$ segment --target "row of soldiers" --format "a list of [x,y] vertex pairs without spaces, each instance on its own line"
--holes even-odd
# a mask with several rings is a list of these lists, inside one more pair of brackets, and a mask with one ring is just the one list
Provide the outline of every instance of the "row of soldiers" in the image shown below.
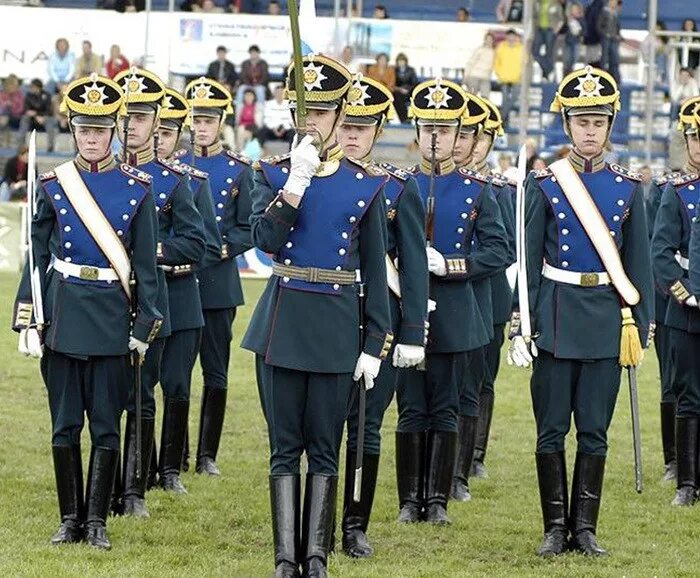
[[[379,82],[351,74],[336,60],[311,54],[302,60],[306,110],[300,112],[293,64],[287,74],[287,96],[300,132],[290,154],[254,163],[220,147],[219,134],[232,100],[222,85],[202,78],[187,86],[184,98],[145,70],[127,70],[113,82],[96,76],[73,82],[65,99],[79,156],[41,179],[32,233],[32,252],[45,321],[38,325],[32,265],[26,268],[17,298],[15,324],[23,351],[42,357],[42,374],[49,392],[61,527],[53,543],[83,541],[109,548],[105,528],[120,449],[119,416],[127,410],[122,482],[116,493],[126,514],[147,515],[144,499],[153,440],[154,386],[160,381],[165,397],[159,465],[160,482],[168,491],[184,492],[179,476],[186,439],[191,372],[199,352],[205,379],[196,470],[217,475],[216,457],[225,405],[232,322],[243,297],[233,257],[254,246],[274,257],[271,275],[241,344],[256,355],[256,377],[270,442],[270,490],[276,576],[324,576],[334,534],[340,447],[346,423],[348,432],[341,546],[353,558],[372,555],[367,533],[377,476],[382,416],[397,394],[396,460],[400,521],[448,524],[447,503],[470,500],[469,475],[482,475],[504,328],[510,317],[509,363],[534,367],[531,388],[538,435],[536,459],[546,536],[538,552],[547,557],[572,549],[593,555],[605,555],[596,538],[609,426],[618,393],[621,367],[638,364],[640,347],[649,343],[653,294],[647,218],[640,178],[602,157],[621,99],[615,82],[607,73],[587,66],[563,79],[551,109],[561,113],[574,148],[567,160],[531,175],[514,199],[514,184],[486,173],[486,159],[503,124],[496,106],[441,78],[424,82],[414,89],[410,103],[422,162],[409,170],[372,162],[372,150],[392,112],[392,96]],[[578,444],[570,504],[563,443],[574,414]],[[136,396],[129,393],[129,350],[145,360],[139,373],[144,408],[137,428]],[[83,497],[79,439],[86,412],[93,443],[86,493]],[[185,123],[195,135],[191,155],[174,153]],[[518,253],[519,285],[515,300],[504,272]],[[126,152],[120,165],[108,151],[117,128]],[[308,464],[302,505],[300,461],[305,452]]]

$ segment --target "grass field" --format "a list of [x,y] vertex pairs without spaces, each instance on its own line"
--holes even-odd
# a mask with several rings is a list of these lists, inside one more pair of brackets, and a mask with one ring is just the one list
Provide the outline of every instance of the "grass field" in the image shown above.
[[[46,394],[36,362],[16,354],[16,336],[8,329],[17,278],[13,275],[1,274],[0,289],[5,305],[0,313],[0,355],[1,363],[0,385],[0,571],[6,576],[268,576],[273,568],[267,475],[268,448],[265,425],[259,406],[252,355],[237,348],[263,282],[246,281],[247,305],[240,309],[236,320],[228,408],[219,460],[223,476],[219,479],[205,479],[189,473],[182,476],[190,494],[177,499],[158,490],[148,493],[149,520],[109,519],[113,550],[101,553],[82,545],[54,548],[47,543],[59,523],[50,448],[50,422]],[[599,530],[600,542],[612,552],[608,559],[594,560],[571,554],[550,562],[533,555],[542,534],[534,462],[534,425],[529,398],[528,373],[504,367],[498,382],[495,415],[487,464],[491,478],[473,481],[473,502],[450,505],[452,527],[400,526],[394,521],[397,513],[393,433],[397,414],[393,405],[384,421],[384,443],[375,509],[369,532],[377,554],[370,560],[354,561],[337,552],[328,563],[332,576],[406,577],[411,576],[663,576],[698,575],[700,509],[671,509],[674,488],[661,482],[662,462],[659,431],[657,367],[651,352],[639,373],[646,491],[639,497],[634,490],[628,395],[624,383],[610,434],[610,450]],[[196,369],[190,415],[198,416],[202,378]],[[84,437],[83,454],[89,454],[89,438]],[[196,435],[196,417],[191,417],[192,433]]]

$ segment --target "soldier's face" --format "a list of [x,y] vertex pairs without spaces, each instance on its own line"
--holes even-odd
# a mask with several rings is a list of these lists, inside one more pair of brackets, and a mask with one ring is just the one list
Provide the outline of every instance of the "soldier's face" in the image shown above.
[[[130,151],[140,151],[149,146],[154,133],[154,124],[156,119],[154,114],[136,113],[131,113],[129,116],[128,137],[127,146]],[[123,130],[123,123],[119,123],[120,140],[124,143]]]
[[158,157],[167,159],[172,155],[178,145],[179,135],[178,131],[159,128],[158,131]]
[[195,116],[193,120],[193,128],[195,136],[195,144],[199,146],[210,146],[216,142],[219,138],[220,122],[218,118],[207,116]]
[[473,154],[475,150],[475,140],[476,136],[474,132],[460,131],[454,147],[453,157],[456,165],[459,167],[465,166],[473,158]]
[[603,151],[607,138],[609,122],[609,117],[602,115],[580,115],[578,116],[569,117],[569,125],[572,141],[575,149],[584,156],[589,158],[598,155]]
[[695,167],[700,167],[700,135],[696,134],[688,135],[686,137],[687,148],[688,158],[689,162]]
[[430,160],[432,154],[431,147],[433,128],[435,129],[436,135],[435,157],[437,162],[441,162],[452,156],[457,134],[457,126],[443,126],[421,125],[419,128],[419,136],[418,143],[421,154],[424,159]]
[[362,126],[343,124],[337,129],[337,141],[346,156],[358,159],[362,159],[369,155],[372,149],[375,137],[376,125]]
[[472,164],[478,165],[486,160],[491,150],[493,142],[493,135],[485,132],[482,132],[476,142],[472,155]]
[[314,145],[318,146],[329,141],[336,127],[336,120],[337,110],[325,110],[309,109],[307,112],[307,133],[312,136]]
[[96,162],[102,160],[108,155],[112,138],[112,129],[78,126],[74,128],[74,135],[78,151],[81,157],[89,162]]

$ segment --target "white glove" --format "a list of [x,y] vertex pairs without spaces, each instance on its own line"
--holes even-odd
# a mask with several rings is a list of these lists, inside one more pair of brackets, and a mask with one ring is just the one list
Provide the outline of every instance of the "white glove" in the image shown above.
[[425,358],[425,348],[421,346],[401,344],[396,344],[393,354],[393,365],[398,368],[405,368],[415,366],[421,363]]
[[685,305],[691,307],[698,307],[698,302],[697,298],[693,295],[692,295],[685,301]]
[[357,381],[362,377],[364,377],[365,390],[371,390],[374,386],[374,380],[377,376],[379,372],[381,364],[381,359],[369,355],[365,353],[361,353],[357,361],[356,367],[352,378]]
[[290,157],[291,165],[291,169],[283,189],[290,193],[301,197],[304,193],[321,162],[318,151],[313,144],[313,137],[307,134],[291,151]]
[[141,341],[130,335],[128,346],[130,351],[136,350],[141,358],[144,357],[149,347],[149,344]]
[[18,347],[19,352],[28,357],[37,358],[41,358],[43,353],[43,347],[39,331],[35,328],[20,329]]
[[428,300],[427,312],[429,313],[434,312],[437,308],[437,304],[435,300],[429,299]]
[[428,262],[428,270],[433,274],[440,277],[445,276],[447,272],[445,260],[441,253],[432,247],[427,247],[426,251]]
[[529,343],[521,336],[514,336],[511,341],[507,356],[507,363],[510,365],[516,365],[517,367],[526,368],[530,366],[534,359],[539,354],[536,346],[534,340],[530,340]]

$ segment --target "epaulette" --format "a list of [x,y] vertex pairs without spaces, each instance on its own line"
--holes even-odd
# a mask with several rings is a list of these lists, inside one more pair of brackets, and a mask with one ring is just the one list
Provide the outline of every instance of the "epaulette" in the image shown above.
[[39,177],[38,177],[40,181],[46,181],[57,178],[56,177],[56,175],[54,171],[50,171],[39,175]]
[[372,162],[367,162],[357,159],[350,157],[345,157],[349,162],[363,169],[368,175],[373,176],[385,176],[388,174],[379,166]]
[[160,164],[172,171],[176,173],[181,175],[185,175],[187,173],[183,167],[183,163],[177,163],[165,159],[159,158],[157,160],[159,164]]
[[178,150],[174,152],[171,156],[174,159],[179,159],[191,153],[188,150],[183,148]]
[[476,171],[462,167],[464,168],[457,169],[461,175],[470,177],[470,178],[481,182],[485,184],[489,182],[490,177],[486,176]]
[[499,175],[492,175],[488,178],[490,179],[490,183],[498,187],[504,187],[508,185],[508,180]]
[[532,170],[531,173],[536,179],[551,177],[553,174],[551,170],[547,167],[548,168]]
[[404,169],[409,175],[414,176],[418,175],[420,171],[420,169],[419,165],[414,165],[405,169]]
[[668,173],[667,173],[658,177],[654,177],[653,181],[657,186],[662,187],[675,179],[680,177],[683,173],[679,171],[673,171]]
[[231,150],[225,150],[226,155],[233,159],[245,164],[250,165],[252,164],[252,161],[248,158],[241,154]]
[[507,184],[513,188],[517,188],[518,184],[516,180],[504,177],[507,183]]
[[631,180],[638,181],[642,181],[642,177],[641,174],[630,170],[612,162],[609,166],[612,171]]
[[682,186],[691,182],[698,180],[700,177],[697,173],[687,173],[679,176],[673,179],[672,182],[674,186]]
[[275,165],[290,159],[291,153],[289,153],[282,155],[277,155],[260,159],[260,161],[255,161],[253,164],[253,168],[256,170],[261,170],[260,162],[270,165]]
[[120,169],[126,176],[132,177],[141,181],[145,184],[150,185],[152,181],[151,175],[125,163],[120,163]]
[[402,181],[406,181],[410,177],[410,173],[405,170],[386,162],[379,163],[379,167],[397,179]]
[[197,178],[203,179],[207,179],[209,177],[209,173],[205,172],[185,163],[179,163],[178,166],[184,171],[188,174]]

